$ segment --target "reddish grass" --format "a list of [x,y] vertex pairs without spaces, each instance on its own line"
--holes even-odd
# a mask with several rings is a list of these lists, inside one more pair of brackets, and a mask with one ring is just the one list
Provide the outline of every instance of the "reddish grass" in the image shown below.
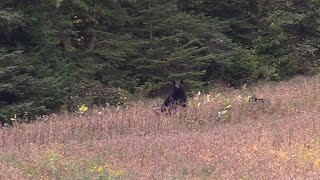
[[[192,99],[188,109],[178,111],[171,116],[159,115],[154,109],[160,104],[159,100],[145,102],[141,101],[130,106],[119,109],[113,108],[105,108],[91,109],[86,115],[72,114],[68,113],[46,117],[36,122],[18,125],[12,128],[0,130],[0,168],[7,171],[0,171],[0,179],[174,179],[318,179],[320,175],[320,115],[318,111],[320,104],[320,76],[314,77],[298,77],[286,82],[275,84],[266,84],[249,89],[236,90],[232,89],[218,89],[209,96],[201,95]],[[260,98],[268,99],[269,103],[255,105],[244,101],[245,97],[252,92]],[[231,98],[232,106],[225,117],[218,117],[218,111],[221,111],[227,98]],[[217,97],[218,92],[222,95]]]

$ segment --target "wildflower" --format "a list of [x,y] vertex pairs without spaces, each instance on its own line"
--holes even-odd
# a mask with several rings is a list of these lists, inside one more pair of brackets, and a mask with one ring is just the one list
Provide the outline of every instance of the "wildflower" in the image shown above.
[[78,110],[80,114],[84,114],[88,109],[88,107],[87,107],[83,104],[79,107],[78,105]]
[[224,108],[226,110],[231,108],[232,106],[231,101],[228,97],[225,101]]
[[116,170],[114,174],[116,175],[114,176],[122,176],[124,174],[124,170],[118,170],[117,171]]
[[201,94],[201,92],[199,90],[197,94],[194,98],[194,100],[199,100],[199,98]]
[[100,166],[97,171],[97,172],[102,173],[104,171],[103,167]]
[[205,97],[207,98],[207,102],[211,101],[210,96],[212,95],[209,94]]
[[225,109],[229,109],[233,106],[230,104],[228,105],[227,106],[226,104]]
[[17,115],[15,113],[14,117],[10,118],[11,121],[17,121]]
[[224,111],[219,111],[218,113],[218,117],[222,117],[226,115],[228,112],[228,110],[222,110]]

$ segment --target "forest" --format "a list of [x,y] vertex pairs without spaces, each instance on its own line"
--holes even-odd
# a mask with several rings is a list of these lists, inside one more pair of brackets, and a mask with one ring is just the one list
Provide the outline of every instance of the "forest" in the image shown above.
[[15,0],[1,0],[0,5],[0,120],[5,121],[14,116],[23,117],[26,113],[30,116],[42,115],[66,110],[71,111],[79,105],[120,105],[140,97],[149,98],[159,97],[167,93],[170,82],[183,80],[188,86],[188,93],[209,91],[220,85],[237,88],[241,87],[245,84],[254,84],[264,81],[279,81],[288,79],[297,75],[316,75],[319,65],[320,1],[314,0],[140,0]]

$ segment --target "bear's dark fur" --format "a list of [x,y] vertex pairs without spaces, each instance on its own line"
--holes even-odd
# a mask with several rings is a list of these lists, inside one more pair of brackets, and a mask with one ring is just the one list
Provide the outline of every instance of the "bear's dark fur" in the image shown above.
[[9,92],[3,91],[1,91],[0,94],[0,105],[6,105],[11,104],[18,100],[18,97],[14,94]]
[[183,81],[178,82],[180,83],[173,82],[173,90],[171,94],[166,98],[162,106],[161,111],[162,112],[169,110],[175,109],[179,106],[186,107],[187,105],[187,98],[185,85]]

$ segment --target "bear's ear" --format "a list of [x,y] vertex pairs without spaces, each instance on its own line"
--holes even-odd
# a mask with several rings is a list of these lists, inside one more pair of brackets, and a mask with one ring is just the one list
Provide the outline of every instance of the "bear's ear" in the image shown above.
[[184,84],[184,81],[182,80],[179,82],[182,84]]

